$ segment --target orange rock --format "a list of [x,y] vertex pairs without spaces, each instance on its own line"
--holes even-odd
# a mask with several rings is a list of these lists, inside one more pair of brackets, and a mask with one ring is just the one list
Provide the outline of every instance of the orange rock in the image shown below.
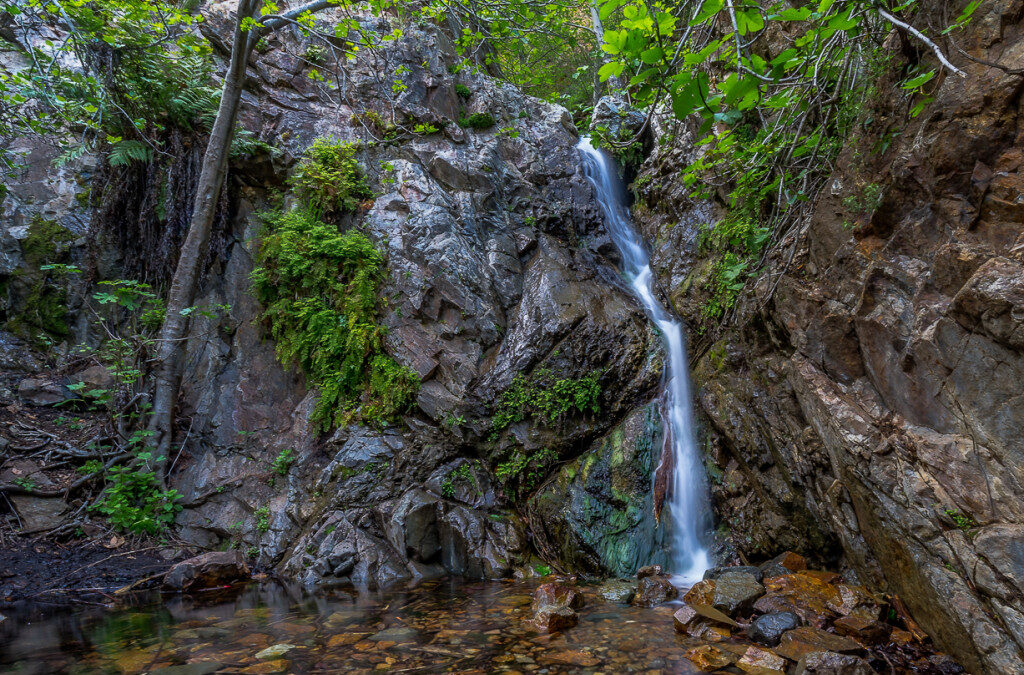
[[702,580],[692,586],[683,597],[684,602],[691,605],[699,604],[706,605],[712,605],[714,601],[715,587],[715,580]]
[[701,671],[712,671],[727,667],[736,659],[720,649],[710,645],[703,645],[684,652],[683,656],[696,666]]
[[888,625],[860,614],[852,614],[838,619],[833,623],[838,634],[849,636],[870,644],[878,644],[887,640],[892,627]]
[[791,611],[799,615],[806,623],[821,628],[837,614],[831,607],[842,605],[842,596],[836,587],[828,584],[813,576],[800,573],[769,578],[765,579],[766,594],[754,603],[754,608],[763,613]]
[[563,650],[561,651],[545,654],[542,658],[546,661],[569,665],[573,665],[581,667],[592,667],[598,665],[601,661],[588,652],[584,651],[570,650]]
[[736,665],[742,670],[753,675],[785,675],[785,660],[776,654],[769,650],[757,647],[750,646]]
[[838,635],[808,626],[804,626],[786,632],[776,650],[778,654],[797,662],[806,654],[813,652],[826,652],[849,653],[863,651],[863,645],[848,637]]
[[908,645],[914,641],[914,637],[910,632],[899,629],[893,629],[890,634],[889,638],[891,643],[898,645]]

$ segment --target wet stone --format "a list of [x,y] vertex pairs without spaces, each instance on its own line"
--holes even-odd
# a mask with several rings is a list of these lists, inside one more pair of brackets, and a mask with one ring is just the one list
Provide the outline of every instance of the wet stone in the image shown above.
[[747,634],[750,639],[756,642],[770,646],[774,646],[779,643],[784,633],[799,627],[801,623],[800,617],[792,612],[776,612],[756,617],[747,629]]
[[574,587],[551,582],[543,584],[537,588],[533,595],[533,601],[532,605],[535,612],[546,606],[562,606],[580,610],[584,604],[584,598],[582,593]]
[[892,629],[889,625],[860,614],[850,614],[835,621],[833,625],[837,633],[854,638],[868,644],[878,644],[887,640]]
[[608,602],[623,604],[629,604],[635,595],[636,591],[636,584],[622,580],[611,580],[605,582],[598,587],[597,592],[600,597]]
[[678,596],[678,591],[669,581],[665,576],[644,576],[639,582],[636,595],[634,599],[634,604],[651,607],[665,602],[674,599]]
[[848,637],[834,634],[809,626],[805,626],[786,632],[783,636],[777,649],[777,653],[798,662],[805,654],[816,651],[829,651],[845,653],[862,651],[863,647],[856,641]]
[[223,663],[216,661],[205,661],[199,662],[163,667],[148,671],[152,675],[208,675],[216,672],[224,667]]
[[715,581],[715,587],[712,605],[716,608],[728,614],[733,615],[742,612],[747,612],[752,608],[755,601],[765,593],[765,589],[752,574],[740,572],[727,572],[720,575]]
[[663,575],[663,569],[661,565],[651,565],[642,567],[637,572],[637,578],[641,579],[649,577],[659,577]]
[[804,557],[796,553],[788,551],[759,566],[765,577],[779,576],[796,573],[807,569],[807,563]]
[[703,576],[703,580],[714,580],[725,574],[748,574],[754,577],[759,584],[764,576],[761,568],[754,566],[727,566],[725,567],[714,567],[707,570]]
[[258,659],[275,659],[280,657],[292,650],[298,647],[295,645],[284,643],[280,643],[267,648],[256,653],[255,656]]
[[857,656],[826,651],[815,651],[804,655],[798,662],[795,671],[795,675],[872,675],[876,672],[867,661]]
[[534,615],[532,622],[540,631],[548,633],[564,630],[575,626],[579,620],[578,614],[570,608],[565,606],[547,606],[539,609]]
[[736,665],[745,672],[754,675],[784,675],[786,667],[784,659],[776,654],[769,650],[750,646]]

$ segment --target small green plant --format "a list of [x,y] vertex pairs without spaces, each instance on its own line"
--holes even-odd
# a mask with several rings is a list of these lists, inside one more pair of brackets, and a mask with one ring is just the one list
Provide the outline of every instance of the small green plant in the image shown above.
[[499,129],[497,133],[500,137],[511,138],[517,138],[520,134],[520,132],[512,126],[507,126]]
[[551,567],[547,565],[540,564],[534,565],[533,570],[538,576],[549,576],[552,572]]
[[362,170],[354,156],[359,148],[357,144],[340,142],[330,138],[317,138],[305,152],[289,182],[299,197],[304,200],[310,211],[320,217],[354,212],[362,201],[372,198],[373,193],[365,181]]
[[945,509],[945,513],[961,531],[966,532],[977,527],[978,525],[976,521],[969,515],[963,513],[957,509]]
[[295,459],[295,451],[291,448],[286,448],[281,451],[274,460],[272,464],[272,468],[274,472],[281,476],[286,476]]
[[259,557],[260,550],[258,546],[253,545],[248,548],[246,553],[247,557],[251,559],[255,559]]
[[527,493],[533,490],[547,474],[551,467],[558,459],[557,454],[548,448],[544,448],[534,453],[529,455],[516,448],[508,460],[495,466],[495,477],[504,487],[506,495],[512,498],[517,494]]
[[460,127],[469,128],[476,130],[483,130],[491,128],[496,124],[492,114],[484,112],[485,113],[476,113],[466,116],[460,116],[458,123]]
[[136,534],[155,534],[165,529],[173,520],[182,507],[175,502],[181,497],[177,490],[162,490],[155,473],[135,469],[129,466],[113,466],[107,474],[107,485],[99,501],[91,509],[103,514],[112,526]]
[[870,183],[863,188],[859,193],[847,196],[843,201],[844,206],[853,214],[860,217],[868,217],[875,213],[881,205],[884,197],[884,189],[881,185],[874,183]]
[[36,486],[36,482],[31,478],[18,478],[13,482],[23,489],[28,492],[32,492]]
[[439,131],[438,127],[428,123],[416,123],[413,130],[415,134],[426,135],[430,135],[438,133]]
[[592,371],[580,379],[557,378],[547,368],[540,368],[529,377],[520,373],[515,376],[510,386],[500,395],[496,411],[491,420],[492,439],[496,439],[499,433],[512,424],[524,421],[528,417],[549,425],[554,424],[571,412],[600,413],[600,371]]
[[264,506],[256,509],[254,512],[256,530],[261,534],[265,534],[270,528],[270,514],[269,507]]
[[450,499],[455,496],[455,485],[457,481],[471,481],[479,493],[481,491],[469,464],[464,463],[455,469],[449,472],[442,482],[441,487],[442,494]]
[[458,96],[464,99],[468,99],[472,96],[472,92],[469,87],[464,84],[458,83],[455,86],[455,90]]

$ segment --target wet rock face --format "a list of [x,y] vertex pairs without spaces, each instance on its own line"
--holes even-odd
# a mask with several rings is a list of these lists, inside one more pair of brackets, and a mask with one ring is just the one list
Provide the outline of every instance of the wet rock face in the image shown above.
[[[448,572],[473,577],[507,576],[525,542],[518,517],[503,512],[505,497],[486,469],[519,450],[529,455],[544,449],[569,455],[605,431],[655,386],[658,374],[646,359],[657,343],[645,319],[598,250],[604,236],[575,152],[576,135],[565,109],[541,103],[482,76],[448,73],[456,58],[453,47],[438,31],[412,29],[389,49],[389,60],[410,70],[403,77],[408,87],[394,102],[398,114],[444,127],[440,134],[407,137],[395,144],[366,145],[358,158],[378,196],[356,223],[386,252],[389,275],[382,295],[390,299],[381,319],[387,328],[386,351],[419,374],[422,384],[415,407],[401,425],[386,431],[352,427],[322,439],[307,422],[315,398],[292,369],[277,363],[262,328],[251,320],[260,310],[247,290],[253,242],[266,196],[262,188],[241,187],[224,266],[205,279],[200,303],[230,303],[231,315],[218,326],[197,326],[190,348],[185,397],[195,411],[190,455],[173,482],[195,506],[180,515],[186,536],[205,545],[239,535],[244,548],[309,583],[339,580],[384,583]],[[285,152],[275,168],[281,181],[289,164],[318,136],[371,141],[357,117],[367,110],[390,110],[375,73],[359,63],[346,66],[353,97],[342,109],[283,74],[292,66],[273,42],[251,71],[265,92],[247,101],[241,117],[248,128],[268,130]],[[517,373],[528,374],[539,366],[570,379],[602,368],[602,415],[581,417],[563,425],[516,424],[484,452],[492,408]],[[463,130],[454,122],[464,104],[469,112],[490,112],[499,122],[494,130]],[[291,448],[297,458],[288,473],[268,484],[268,466],[281,451]],[[454,92],[456,78],[474,92],[467,103]],[[258,510],[266,508],[270,517],[257,528]],[[487,453],[487,462],[459,460]],[[506,125],[517,134],[497,134]]]
[[542,547],[553,552],[576,568],[623,577],[633,575],[640,566],[653,560],[665,560],[666,534],[655,520],[651,478],[660,456],[663,433],[657,403],[651,403],[633,411],[624,421],[573,461],[561,467],[556,475],[530,500],[529,507],[541,527],[533,532],[543,542]]
[[[964,60],[967,78],[948,77],[938,87],[932,112],[908,122],[887,94],[871,104],[873,120],[883,119],[901,134],[886,152],[871,154],[855,144],[876,142],[875,135],[856,141],[844,152],[804,234],[769,257],[767,269],[738,302],[737,325],[698,348],[694,369],[712,468],[712,488],[721,521],[738,535],[732,540],[748,559],[763,560],[788,547],[814,560],[840,557],[863,581],[898,593],[922,628],[973,672],[1010,672],[1024,660],[1024,617],[1019,610],[1021,557],[1024,483],[1024,409],[1019,400],[1024,367],[1024,344],[1021,337],[1024,217],[1024,121],[1020,106],[1021,77]],[[701,271],[699,253],[684,240],[701,207],[671,197],[677,185],[657,178],[670,166],[671,143],[644,170],[654,178],[643,190],[665,198],[666,206],[637,212],[650,235],[680,238],[682,254],[653,258],[676,309],[698,324],[700,297],[691,290]],[[1002,0],[987,4],[958,42],[963,49],[995,63],[1018,63],[1024,55],[1020,4]],[[874,184],[884,196],[882,208],[854,228],[843,201]],[[812,624],[820,619],[819,608],[779,601],[788,591],[767,582],[766,609],[795,611]],[[685,145],[674,150],[683,162],[688,151]]]
[[[478,74],[450,72],[459,60],[451,43],[438,29],[407,27],[401,40],[388,43],[385,60],[407,87],[399,94],[380,84],[379,63],[346,62],[338,79],[347,87],[341,104],[312,83],[303,63],[287,54],[304,52],[292,31],[275,32],[251,62],[239,123],[280,152],[236,161],[229,172],[225,212],[195,305],[231,307],[222,317],[195,317],[183,373],[183,416],[171,485],[182,493],[181,535],[194,544],[214,548],[228,541],[259,561],[310,583],[352,581],[379,584],[447,572],[476,577],[507,576],[525,547],[524,522],[509,509],[503,487],[489,478],[494,466],[515,454],[545,453],[569,464],[655,394],[660,374],[658,339],[605,254],[610,248],[576,152],[577,133],[567,112]],[[382,430],[355,426],[322,434],[308,422],[317,398],[294,367],[278,363],[249,283],[262,212],[274,206],[270,193],[280,191],[296,161],[318,136],[360,143],[358,160],[376,197],[343,225],[365,231],[386,256],[388,273],[381,290],[386,351],[423,381],[414,407],[400,423]],[[20,243],[32,217],[45,217],[91,237],[75,196],[89,182],[94,162],[83,160],[58,171],[40,146],[26,174],[0,208],[0,275],[21,266]],[[600,370],[600,414],[572,414],[552,424],[526,420],[489,441],[494,406],[518,373],[528,375],[540,369],[569,380]],[[628,502],[646,490],[616,454],[613,469],[621,475],[606,510],[630,511],[615,527],[600,532],[596,521],[566,524],[566,515],[550,511],[534,524],[539,530],[573,532],[593,543],[595,568],[633,571],[646,552],[615,550],[614,533],[623,540],[651,525]],[[367,122],[367,113],[438,127],[435,134],[404,133],[385,143]],[[228,32],[233,2],[206,3],[202,32],[216,44]],[[114,278],[132,251],[116,251],[102,241],[99,275]],[[487,112],[498,121],[492,130],[462,129],[459,115]],[[35,387],[24,395],[49,404],[56,394]],[[390,33],[388,20],[366,18],[365,25]],[[468,100],[458,97],[456,82],[471,89]],[[284,468],[274,462],[282,455],[291,458]],[[534,490],[547,478],[541,469]]]

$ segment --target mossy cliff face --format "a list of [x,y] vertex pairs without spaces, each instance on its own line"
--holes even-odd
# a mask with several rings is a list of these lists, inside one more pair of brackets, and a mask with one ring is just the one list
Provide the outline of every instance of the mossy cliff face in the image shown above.
[[624,577],[632,576],[641,565],[667,562],[666,533],[655,519],[652,486],[654,472],[662,452],[663,430],[657,403],[650,403],[635,410],[623,421],[576,459],[564,465],[530,500],[527,507],[541,551],[562,562],[569,568]]
[[[637,215],[651,238],[674,245],[656,247],[654,260],[668,294],[692,326],[695,376],[706,446],[720,478],[711,477],[715,507],[736,548],[752,561],[790,547],[848,566],[865,581],[898,592],[924,630],[974,672],[1016,672],[1024,658],[1024,620],[1019,601],[1024,588],[1024,453],[1020,383],[1024,377],[1024,288],[1024,156],[1023,77],[961,59],[967,78],[945,77],[933,93],[935,99],[917,119],[909,119],[898,87],[899,73],[882,82],[862,125],[847,145],[805,228],[768,253],[764,269],[739,298],[732,322],[722,328],[704,320],[696,228],[712,205],[690,203],[666,172],[691,150],[672,141],[664,144],[640,174],[650,198]],[[1024,15],[1018,2],[986,2],[958,44],[976,57],[1013,67],[1024,59]],[[665,130],[685,140],[685,128]]]

